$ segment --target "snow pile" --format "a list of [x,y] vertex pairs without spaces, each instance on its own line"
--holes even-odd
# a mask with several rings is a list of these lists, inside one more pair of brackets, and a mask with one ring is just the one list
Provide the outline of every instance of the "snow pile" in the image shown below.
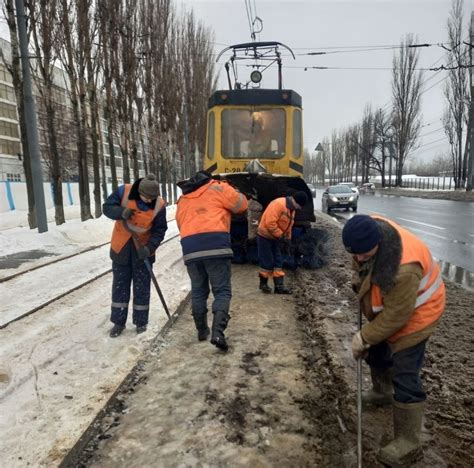
[[[149,330],[145,334],[137,335],[131,323],[131,310],[127,329],[120,338],[112,339],[108,338],[112,276],[108,274],[33,314],[0,330],[0,421],[2,466],[57,466],[64,454],[76,441],[123,379],[136,363],[154,336],[161,330],[167,319],[156,292],[152,288]],[[88,264],[96,265],[93,269],[84,267],[82,254],[67,260],[69,266],[65,271],[60,262],[41,268],[20,277],[2,283],[0,315],[18,312],[20,306],[25,310],[40,305],[46,292],[57,293],[59,286],[69,278],[79,283],[87,279],[100,267],[107,271],[111,266],[107,246],[89,252]],[[1,230],[0,235],[2,257],[36,249],[57,255],[83,250],[87,247],[109,241],[113,222],[104,217],[82,223],[76,218],[59,227],[50,224],[48,233],[40,234],[26,227]],[[188,277],[181,256],[179,238],[175,238],[158,248],[154,270],[171,312],[175,311],[190,289]],[[8,274],[50,261],[52,257],[43,257],[24,264],[15,270],[9,269]],[[173,237],[177,232],[173,207],[168,208],[169,227],[167,237]],[[23,214],[12,212],[9,223],[15,215],[21,219]],[[3,269],[2,276],[8,276]]]

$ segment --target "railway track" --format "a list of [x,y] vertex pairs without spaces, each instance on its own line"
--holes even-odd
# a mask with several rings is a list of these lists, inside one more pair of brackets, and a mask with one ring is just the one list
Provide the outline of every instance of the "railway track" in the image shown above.
[[[69,447],[59,465],[59,468],[74,468],[80,466],[85,466],[96,448],[101,434],[105,432],[104,425],[104,419],[107,414],[120,407],[121,403],[117,397],[125,391],[133,391],[135,387],[141,380],[143,372],[143,361],[141,358],[125,376],[105,401],[101,408],[95,415],[81,435],[70,448]],[[191,293],[189,292],[179,304],[175,311],[159,332],[153,339],[149,347],[150,351],[159,349],[164,338],[179,318],[184,312],[190,301]]]
[[[93,277],[79,283],[70,288],[68,288],[60,293],[43,301],[38,305],[22,312],[19,311],[12,316],[4,318],[0,316],[0,329],[6,328],[11,323],[18,321],[43,309],[49,305],[80,289],[89,284],[112,272],[112,268],[107,268],[107,269],[96,274]],[[69,259],[76,256],[87,253],[109,244],[111,242],[107,242],[68,256],[27,270],[16,275],[12,275],[11,279],[18,278],[34,271],[40,268]],[[160,245],[164,245],[180,236],[179,233],[171,236],[164,240]],[[173,263],[176,264],[180,259]]]
[[[51,265],[83,254],[97,249],[106,245],[110,245],[110,241],[108,241],[97,245],[91,246],[69,255],[61,256],[52,260],[15,273],[5,277],[0,278],[0,283],[6,282],[13,279],[37,270]],[[168,219],[168,223],[175,221],[174,217],[173,219],[169,220]]]

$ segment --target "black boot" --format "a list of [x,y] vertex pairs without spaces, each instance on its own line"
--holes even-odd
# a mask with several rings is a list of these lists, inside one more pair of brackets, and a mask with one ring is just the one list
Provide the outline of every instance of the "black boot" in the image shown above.
[[225,338],[224,332],[227,326],[229,318],[227,313],[223,311],[215,311],[214,314],[212,329],[211,343],[221,350],[226,352],[228,349],[228,345]]
[[371,406],[378,407],[388,406],[392,404],[393,388],[390,369],[381,369],[370,367],[373,388],[371,390],[362,392],[362,402],[365,407]]
[[281,277],[274,277],[274,293],[277,294],[292,294],[292,293],[291,289],[285,287],[284,282],[284,276],[279,276]]
[[121,326],[117,324],[114,324],[113,328],[110,331],[109,336],[112,338],[118,337],[123,331],[126,328],[123,326]]
[[272,291],[271,287],[268,284],[268,278],[264,277],[260,274],[259,275],[260,282],[259,289],[264,293],[271,293]]
[[195,324],[198,334],[198,339],[199,341],[203,341],[207,340],[208,336],[209,336],[210,330],[207,323],[207,314],[205,313],[206,314],[193,315],[194,320]]

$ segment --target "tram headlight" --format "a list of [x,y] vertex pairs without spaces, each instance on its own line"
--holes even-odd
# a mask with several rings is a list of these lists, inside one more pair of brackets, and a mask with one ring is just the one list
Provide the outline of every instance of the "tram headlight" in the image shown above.
[[260,71],[256,70],[253,70],[250,76],[251,81],[256,84],[260,83],[260,82],[262,79],[262,75]]

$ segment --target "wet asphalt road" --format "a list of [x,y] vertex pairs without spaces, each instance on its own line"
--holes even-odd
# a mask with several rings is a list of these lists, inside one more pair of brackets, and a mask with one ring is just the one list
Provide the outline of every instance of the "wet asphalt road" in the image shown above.
[[[434,257],[441,262],[444,274],[456,282],[472,288],[473,284],[474,270],[474,203],[455,201],[427,199],[376,194],[374,195],[360,195],[357,213],[350,212],[340,209],[331,212],[330,215],[343,222],[356,214],[376,214],[388,217],[411,231],[422,239],[429,246]],[[321,211],[321,198],[322,190],[317,190],[315,208]]]

